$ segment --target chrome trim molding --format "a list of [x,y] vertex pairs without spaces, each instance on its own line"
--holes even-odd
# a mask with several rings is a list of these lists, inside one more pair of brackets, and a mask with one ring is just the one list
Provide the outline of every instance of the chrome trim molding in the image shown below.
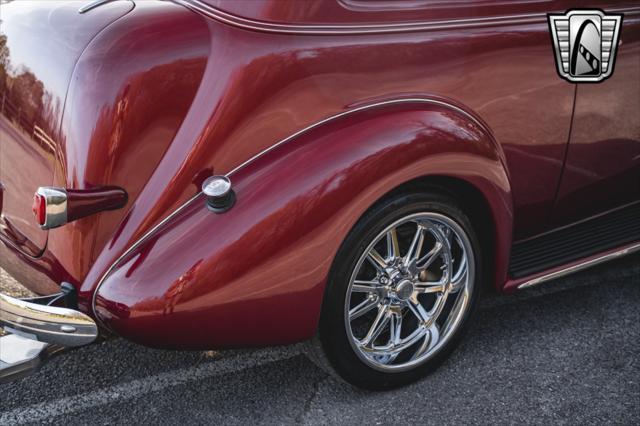
[[538,277],[518,285],[517,289],[519,290],[528,288],[554,279],[577,272],[602,263],[633,253],[640,250],[640,243],[635,243],[632,245],[624,248],[587,261],[582,262],[561,270]]
[[[440,100],[425,98],[403,98],[393,100],[377,102],[358,107],[338,113],[316,122],[279,141],[262,151],[251,157],[230,171],[225,176],[229,178],[243,168],[264,155],[282,145],[309,131],[329,122],[345,116],[366,110],[391,105],[409,103],[421,103],[441,106],[458,112],[464,115],[485,131],[489,135],[493,137],[491,131],[477,118],[462,108]],[[92,299],[92,310],[97,321],[101,323],[100,319],[96,311],[96,301],[99,290],[102,285],[123,259],[140,246],[158,230],[168,222],[187,208],[194,202],[204,194],[199,192],[154,226],[129,247],[122,255],[118,257],[102,276],[95,289]]]
[[546,14],[527,14],[496,17],[449,20],[426,22],[353,25],[282,24],[267,22],[246,18],[229,13],[197,0],[171,0],[177,3],[224,23],[245,29],[274,33],[293,34],[326,35],[361,34],[371,34],[409,32],[427,30],[483,26],[501,23],[525,23],[546,22]]
[[[172,1],[223,23],[245,29],[271,33],[292,34],[322,35],[373,34],[411,32],[429,30],[454,29],[473,27],[481,27],[495,25],[505,25],[539,23],[547,23],[547,13],[538,13],[463,19],[456,19],[425,22],[411,22],[380,24],[349,25],[285,24],[272,23],[243,17],[229,13],[198,0],[172,0]],[[608,9],[607,12],[640,12],[640,8],[619,8],[617,9]]]
[[51,187],[39,187],[36,192],[36,194],[44,198],[46,204],[45,215],[46,216],[44,225],[39,225],[41,229],[46,230],[62,226],[67,223],[67,193],[64,189]]
[[68,347],[82,346],[91,343],[97,338],[98,330],[94,321],[88,316],[83,313],[71,309],[41,305],[14,298],[0,293],[0,326],[10,333],[21,335],[26,338],[46,343]]
[[250,158],[236,167],[226,175],[231,176],[239,170],[269,152],[297,137],[313,129],[333,120],[358,112],[383,106],[408,103],[422,103],[436,105],[451,109],[464,115],[485,131],[487,134],[492,135],[491,130],[476,117],[465,110],[459,107],[447,102],[439,100],[426,98],[403,98],[393,100],[377,102],[365,105],[348,110],[328,117],[304,128],[297,132],[278,142]]
[[78,13],[83,14],[87,12],[104,4],[114,1],[115,0],[95,0],[79,8]]

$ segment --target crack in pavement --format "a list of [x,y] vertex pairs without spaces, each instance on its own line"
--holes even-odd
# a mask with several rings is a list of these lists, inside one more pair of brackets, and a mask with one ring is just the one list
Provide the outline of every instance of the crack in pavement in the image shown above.
[[313,391],[310,395],[305,401],[302,412],[301,412],[300,416],[296,419],[296,423],[301,424],[309,424],[305,420],[310,413],[313,405],[314,400],[319,396],[321,388],[321,384],[329,380],[332,380],[331,376],[323,372],[324,376],[315,381],[313,385]]

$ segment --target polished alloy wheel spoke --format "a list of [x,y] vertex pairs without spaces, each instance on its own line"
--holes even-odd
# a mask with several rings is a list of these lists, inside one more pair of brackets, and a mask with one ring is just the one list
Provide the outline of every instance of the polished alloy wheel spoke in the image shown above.
[[402,343],[401,335],[402,329],[402,320],[403,318],[402,313],[394,313],[390,316],[389,327],[389,341],[386,346],[380,347],[372,346],[373,352],[383,356],[379,360],[385,364],[388,364],[392,362],[396,359],[400,352],[401,351],[396,349],[399,348]]
[[421,323],[423,325],[427,323],[430,319],[429,313],[425,309],[420,302],[411,300],[407,305],[409,309]]
[[376,292],[379,287],[380,289],[380,283],[376,281],[362,280],[355,280],[351,290],[354,292],[372,293]]
[[[381,370],[403,368],[423,361],[439,348],[451,333],[453,321],[459,321],[462,304],[466,304],[467,293],[459,291],[469,285],[470,275],[467,255],[470,245],[460,227],[444,216],[432,212],[412,215],[393,224],[378,235],[370,244],[358,261],[352,276],[347,297],[346,317],[348,324],[348,334],[360,357]],[[449,304],[452,308],[444,309]]]
[[433,248],[424,256],[416,260],[416,266],[419,272],[425,270],[431,266],[435,260],[437,260],[440,256],[445,247],[441,242],[437,242]]
[[367,351],[367,353],[382,356],[386,355],[390,357],[385,361],[388,362],[393,360],[404,350],[415,344],[423,338],[428,332],[427,328],[423,327],[418,327],[409,335],[404,338],[401,338],[396,341],[394,339],[390,339],[388,343],[384,345],[372,345],[369,347],[363,347],[363,350]]
[[451,279],[448,268],[443,271],[442,276],[439,280],[435,281],[418,281],[416,284],[416,292],[425,294],[434,293],[450,293],[451,291],[452,280]]
[[355,307],[349,311],[349,320],[352,321],[369,312],[379,305],[376,297],[368,297],[363,301]]
[[426,324],[427,327],[431,327],[431,325],[435,323],[436,320],[440,315],[445,307],[448,296],[447,292],[438,295],[435,303],[432,308],[428,313],[429,319]]
[[399,242],[396,229],[392,228],[386,235],[387,241],[387,245],[388,259],[394,259],[400,257],[400,253]]
[[414,360],[420,357],[426,352],[434,347],[438,342],[440,338],[439,328],[438,328],[437,324],[433,324],[432,326],[428,328],[424,334],[423,340],[421,344],[414,354],[413,354],[411,359]]
[[422,282],[416,285],[416,292],[419,293],[425,294],[440,293],[444,293],[447,289],[446,284],[439,281],[434,283],[426,282]]
[[387,267],[387,263],[383,257],[373,248],[368,252],[367,258],[369,261],[376,269],[379,272],[383,273],[386,267]]
[[375,319],[368,332],[364,339],[360,341],[361,345],[366,347],[372,345],[376,339],[384,330],[389,322],[391,315],[387,306],[381,305],[378,309],[378,314]]
[[424,229],[422,225],[418,223],[417,228],[410,246],[404,260],[405,266],[409,266],[416,258],[420,256],[421,249],[424,242],[425,235],[424,234]]

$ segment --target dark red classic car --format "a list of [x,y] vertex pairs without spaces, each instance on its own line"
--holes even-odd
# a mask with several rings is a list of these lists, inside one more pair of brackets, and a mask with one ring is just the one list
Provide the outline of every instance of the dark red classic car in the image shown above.
[[[1,1],[0,21],[0,266],[41,297],[21,299],[0,293],[0,323],[8,334],[0,338],[0,378],[5,381],[30,372],[48,355],[114,335],[156,348],[203,349],[279,345],[309,340],[309,352],[318,362],[357,386],[385,389],[414,381],[440,364],[459,342],[483,291],[512,292],[640,249],[640,3],[632,1],[496,0],[265,0]],[[575,7],[596,10],[553,21]]]

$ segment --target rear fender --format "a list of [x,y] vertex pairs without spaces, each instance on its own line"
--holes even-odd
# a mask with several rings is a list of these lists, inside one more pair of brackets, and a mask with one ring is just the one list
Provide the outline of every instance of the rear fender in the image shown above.
[[[384,195],[405,182],[428,175],[453,177],[470,183],[484,195],[495,221],[496,270],[505,272],[511,236],[512,208],[510,187],[497,144],[482,125],[460,109],[436,102],[411,102],[407,101],[357,109],[329,120],[281,143],[229,173],[237,198],[235,206],[225,214],[214,214],[206,208],[204,196],[198,195],[133,248],[114,265],[99,284],[94,296],[94,313],[106,327],[127,338],[149,346],[199,349],[284,344],[310,338],[316,330],[325,286],[332,262],[343,240],[362,214]],[[495,278],[501,285],[505,278],[503,272]]]

